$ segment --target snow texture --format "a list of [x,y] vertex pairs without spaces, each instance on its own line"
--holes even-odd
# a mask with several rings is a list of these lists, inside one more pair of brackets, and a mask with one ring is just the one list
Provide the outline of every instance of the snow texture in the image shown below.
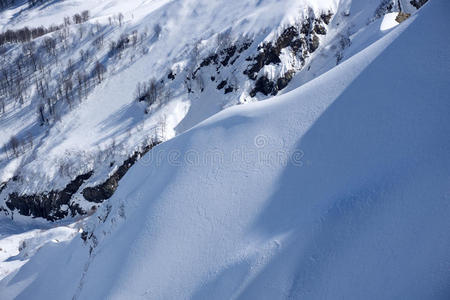
[[285,299],[448,299],[450,276],[450,156],[450,100],[450,44],[448,40],[450,2],[442,0],[434,0],[409,19],[367,45],[361,36],[359,51],[330,71],[287,93],[269,100],[226,109],[184,133],[156,147],[128,173],[110,202],[83,223],[85,241],[78,237],[67,243],[51,244],[43,247],[19,270],[0,281],[0,298],[5,299],[141,299]]

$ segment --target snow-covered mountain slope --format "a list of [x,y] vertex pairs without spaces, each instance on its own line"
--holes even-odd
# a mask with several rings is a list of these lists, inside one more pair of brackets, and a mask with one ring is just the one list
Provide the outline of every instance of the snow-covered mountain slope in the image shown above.
[[[292,90],[326,72],[386,34],[398,23],[392,18],[401,10],[414,13],[417,9],[401,0],[401,8],[396,1],[305,0],[227,1],[188,0],[120,1],[115,0],[95,1],[65,0],[61,1],[37,1],[35,7],[21,1],[0,11],[0,33],[9,33],[2,36],[0,76],[0,146],[3,150],[0,154],[0,213],[8,218],[21,219],[21,215],[42,218],[52,221],[76,217],[88,213],[112,195],[129,167],[155,144],[182,133],[226,107],[264,99]],[[393,12],[386,28],[380,32],[380,26],[387,12]],[[22,29],[26,25],[31,33]]]
[[[219,111],[225,106],[237,103],[250,92],[243,71],[251,62],[244,60],[258,53],[256,48],[262,40],[271,38],[288,25],[303,21],[307,16],[336,10],[337,4],[332,1],[219,1],[186,0],[178,1],[72,1],[44,2],[30,9],[26,3],[3,11],[1,31],[14,30],[27,26],[31,29],[43,25],[50,32],[33,40],[24,46],[8,43],[3,46],[3,88],[0,142],[3,150],[0,163],[3,209],[23,214],[52,219],[86,210],[103,199],[87,202],[81,193],[87,185],[94,186],[103,182],[128,158],[153,142],[168,139]],[[158,95],[151,105],[136,101],[135,89],[139,82],[148,82],[152,77],[158,86]],[[69,202],[64,199],[48,200],[46,194],[52,191],[61,192],[80,175],[86,176]],[[198,70],[204,59],[214,53],[219,53],[219,65],[209,66],[209,70]],[[31,204],[23,208],[15,202],[43,203],[43,209],[33,208]],[[89,10],[88,19],[77,22],[75,16]],[[60,207],[44,207],[47,202],[60,202]],[[236,62],[225,67],[226,56]],[[97,71],[103,69],[107,72],[100,77]],[[26,70],[17,73],[17,66]],[[225,81],[221,90],[216,89]],[[56,46],[52,48],[52,38]],[[231,80],[236,83],[231,88]]]
[[69,241],[78,235],[78,228],[76,223],[64,226],[60,224],[54,227],[50,225],[44,226],[38,230],[32,225],[22,227],[17,224],[13,224],[7,220],[2,220],[0,223],[1,227],[0,232],[0,280],[17,270],[23,265],[44,245],[51,243],[57,243]]
[[447,15],[450,5],[448,1],[434,0],[413,16],[330,71],[290,92],[267,101],[229,108],[167,142],[155,147],[126,174],[115,195],[90,218],[82,221],[84,233],[68,243],[51,244],[43,247],[24,267],[0,281],[1,299],[104,299],[212,299],[278,299],[282,298],[309,299],[447,299],[450,293],[450,239],[448,235],[450,208],[450,98],[450,43],[446,38],[450,25]]

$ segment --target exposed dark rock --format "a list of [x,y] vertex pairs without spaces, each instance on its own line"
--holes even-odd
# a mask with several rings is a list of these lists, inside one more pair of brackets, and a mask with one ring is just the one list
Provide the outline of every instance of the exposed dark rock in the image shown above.
[[314,34],[313,34],[310,41],[309,42],[309,52],[312,53],[316,51],[319,46],[320,42],[318,36]]
[[9,210],[8,210],[2,206],[0,206],[0,212],[2,212],[6,215],[9,215]]
[[72,181],[61,191],[50,191],[49,193],[45,193],[33,195],[20,195],[16,193],[9,194],[9,198],[6,202],[7,207],[12,211],[17,209],[21,215],[44,218],[50,221],[55,221],[67,217],[69,212],[61,210],[61,208],[64,204],[68,206],[72,216],[85,213],[79,206],[78,204],[71,204],[70,201],[72,197],[78,190],[84,182],[92,176],[93,172],[91,172],[78,176]]
[[81,236],[80,236],[82,240],[86,242],[88,238],[89,232],[85,231],[84,230],[81,234]]
[[251,60],[255,60],[255,63],[248,68],[244,73],[251,79],[255,81],[259,72],[264,66],[272,64],[277,64],[281,63],[280,56],[282,50],[288,47],[291,47],[293,51],[297,53],[301,48],[303,43],[299,38],[299,33],[297,29],[293,26],[286,28],[277,40],[274,45],[270,44],[271,43],[262,45],[259,49],[260,51],[256,57]]
[[392,12],[394,9],[394,0],[382,0],[375,11],[375,19],[381,18],[383,16],[388,13]]
[[244,42],[238,50],[238,53],[241,53],[248,49],[252,44],[252,42],[248,41],[246,42]]
[[408,19],[411,15],[407,13],[401,12],[397,15],[397,16],[395,20],[399,23],[401,23]]
[[314,27],[314,32],[317,34],[321,35],[325,35],[327,32],[324,26],[320,25],[321,24],[316,24]]
[[310,18],[308,18],[303,22],[301,30],[301,33],[305,35],[309,35],[312,30],[312,24]]
[[96,186],[92,187],[88,187],[83,190],[82,194],[87,201],[97,203],[101,203],[106,200],[112,197],[118,186],[120,181],[127,172],[136,162],[141,156],[145,154],[158,144],[158,142],[154,142],[144,148],[141,152],[136,152],[121,165],[116,172],[109,177],[106,181]]
[[421,8],[424,4],[428,2],[428,0],[413,0],[409,2],[412,4],[410,5],[412,5],[417,9]]
[[195,76],[200,69],[212,65],[216,65],[216,70],[219,75],[220,72],[220,67],[223,66],[225,67],[230,64],[234,64],[239,57],[236,53],[241,53],[247,49],[251,46],[251,42],[246,42],[241,45],[235,44],[221,50],[216,53],[210,55],[203,60],[193,74]]
[[270,44],[266,44],[262,46],[262,51],[258,53],[258,54],[255,59],[254,57],[255,62],[254,64],[250,66],[250,68],[244,71],[244,74],[248,75],[250,79],[255,80],[256,80],[257,76],[259,72],[264,66],[272,64],[277,64],[281,63],[281,61],[279,57],[280,53],[277,49]]
[[250,92],[250,96],[253,97],[259,92],[265,95],[265,96],[272,95],[276,95],[278,92],[286,87],[292,79],[295,73],[294,69],[287,72],[282,76],[275,81],[273,81],[269,80],[266,76],[263,76],[258,79],[255,84],[255,88]]
[[291,26],[284,30],[283,32],[277,40],[276,42],[276,46],[278,54],[280,53],[282,49],[289,47],[295,38],[299,36],[299,33],[297,29],[293,26]]
[[227,82],[228,81],[224,80],[222,82],[221,81],[217,87],[218,90],[220,90],[224,88],[227,84]]
[[7,184],[7,182],[2,182],[4,183],[0,183],[0,195],[2,191],[6,188]]
[[327,25],[329,25],[330,22],[333,15],[333,14],[330,10],[327,14],[323,13],[320,17],[323,22]]
[[343,59],[344,57],[343,58],[343,53],[339,51],[335,54],[336,60],[336,65],[339,65]]
[[230,64],[233,65],[234,65],[234,64],[240,56],[238,55],[230,61]]
[[234,88],[230,86],[229,86],[225,89],[224,93],[226,94],[230,93],[234,91]]
[[277,84],[276,86],[278,91],[279,91],[285,88],[289,83],[292,80],[293,76],[296,73],[292,70],[291,70],[287,72],[286,72],[283,77],[281,77],[277,80]]
[[176,75],[172,72],[174,71],[171,71],[168,75],[168,79],[174,80]]
[[244,72],[250,79],[257,80],[255,87],[250,94],[252,96],[259,92],[267,95],[276,93],[287,85],[290,80],[289,76],[284,76],[278,80],[272,82],[263,76],[258,78],[259,72],[266,66],[272,64],[278,64],[281,62],[280,58],[281,52],[285,49],[290,48],[301,62],[303,66],[309,54],[314,52],[318,49],[320,42],[318,35],[324,35],[328,32],[322,23],[329,24],[333,15],[330,11],[326,14],[322,14],[319,18],[310,17],[305,19],[300,27],[291,26],[285,29],[279,37],[274,43],[266,43],[257,48],[259,52],[256,56],[247,58],[247,60],[255,62],[247,68]]
[[253,97],[259,92],[267,96],[271,94],[276,95],[278,91],[276,90],[276,86],[274,82],[270,80],[265,76],[262,76],[256,81],[254,89],[250,92],[250,96]]
[[286,78],[282,77],[277,80],[277,89],[280,90],[285,88],[288,84],[290,80],[289,80]]
[[302,39],[297,39],[293,41],[292,41],[290,45],[292,50],[297,54],[301,50],[304,43]]
[[[260,72],[265,66],[272,65],[277,65],[281,63],[280,55],[286,49],[294,54],[303,66],[308,55],[317,50],[321,41],[317,35],[325,35],[328,29],[322,24],[329,24],[333,15],[331,11],[327,13],[323,13],[317,18],[312,15],[305,19],[301,26],[290,26],[284,29],[278,38],[273,42],[264,43],[258,47],[258,53],[254,55],[246,57],[245,60],[251,62],[244,72],[251,80],[255,80],[255,86],[250,93],[251,96],[261,93],[265,95],[276,95],[278,91],[286,87],[292,78],[295,70],[289,71],[280,78],[275,79],[272,81],[264,76],[260,76]],[[193,73],[193,78],[201,68],[214,65],[218,75],[221,68],[234,64],[243,52],[251,47],[252,41],[247,41],[241,44],[233,44],[203,59],[199,66]],[[230,93],[235,90],[233,86],[227,86],[226,78],[217,85],[218,90],[224,89],[225,94]],[[211,76],[211,81],[217,81],[216,76]]]
[[218,62],[219,57],[218,54],[213,54],[204,59],[200,65],[200,68],[208,66],[212,64],[213,63],[217,64]]
[[[52,191],[44,193],[32,195],[20,195],[17,193],[10,193],[6,205],[10,211],[18,210],[21,215],[35,217],[33,218],[41,217],[50,221],[54,221],[62,219],[68,216],[70,211],[71,216],[87,214],[78,204],[70,202],[74,194],[77,193],[82,184],[93,175],[93,170],[91,172],[78,176],[72,181],[61,191]],[[120,166],[116,172],[102,184],[98,186],[84,189],[82,193],[86,200],[93,202],[98,203],[110,198],[117,188],[119,181],[126,173],[133,164],[138,160],[140,156],[146,153],[159,143],[155,142],[144,148],[143,152],[136,152]],[[63,210],[62,206],[67,204],[68,210]]]
[[200,67],[195,71],[197,71],[201,68],[208,66],[212,64],[218,64],[220,58],[220,62],[223,66],[227,66],[229,63],[231,58],[238,52],[240,53],[249,47],[249,45],[245,44],[240,47],[238,51],[237,45],[232,45],[226,48],[221,50],[217,53],[211,55],[206,58],[201,62]]
[[238,48],[234,45],[227,48],[222,51],[221,50],[221,54],[224,54],[225,56],[221,63],[223,66],[227,66],[231,58],[235,55],[237,49]]

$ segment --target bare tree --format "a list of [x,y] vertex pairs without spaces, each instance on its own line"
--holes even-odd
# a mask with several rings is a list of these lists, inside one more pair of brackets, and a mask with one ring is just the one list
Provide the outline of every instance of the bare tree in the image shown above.
[[104,37],[102,33],[101,35],[96,38],[93,42],[93,43],[96,47],[97,49],[101,49],[103,47],[104,41]]
[[132,33],[131,38],[131,40],[133,47],[136,47],[138,39],[138,31],[136,30],[135,29]]
[[14,156],[18,157],[20,154],[20,141],[17,137],[13,136],[10,139],[9,143],[9,147],[12,152]]
[[71,22],[70,21],[70,17],[64,17],[64,25],[65,27],[70,26]]
[[35,53],[35,43],[31,41],[23,45],[22,49],[24,54],[29,58],[33,65],[35,72],[37,69],[37,59]]
[[159,39],[160,35],[161,35],[162,29],[160,25],[158,24],[157,23],[154,27],[154,37],[157,39]]
[[167,88],[165,92],[164,97],[165,102],[169,102],[172,96],[172,92],[170,88],[171,87]]
[[99,83],[101,83],[104,78],[104,73],[106,72],[106,68],[101,62],[97,61],[94,68],[94,74],[95,74],[97,78]]
[[66,71],[69,75],[73,73],[74,71],[74,64],[71,58],[69,58],[67,65]]
[[90,16],[90,12],[87,10],[83,11],[81,14],[82,22],[87,22],[89,20]]
[[159,96],[159,86],[156,80],[155,79],[151,79],[149,82],[148,93],[147,101],[149,106],[153,104],[158,100]]
[[77,74],[78,92],[80,102],[81,102],[83,97],[86,96],[87,96],[87,76],[85,72],[83,71],[79,71]]
[[135,98],[140,102],[144,101],[150,106],[160,100],[161,93],[162,87],[155,79],[151,79],[148,83],[144,82],[145,83],[138,83],[136,89],[135,94]]
[[81,15],[79,14],[74,14],[72,18],[74,23],[77,24],[81,24],[83,19]]
[[47,82],[44,86],[43,80],[41,79],[36,78],[35,82],[36,86],[36,90],[39,96],[43,99],[47,98],[46,97],[46,87],[48,84]]
[[80,36],[80,40],[81,39],[83,38],[84,30],[84,29],[83,25],[79,25],[78,28],[78,32]]
[[51,55],[56,56],[56,42],[54,38],[50,37],[44,39],[44,46],[47,52]]
[[26,137],[26,143],[27,143],[29,148],[32,149],[33,147],[33,137],[31,133],[32,132],[27,132]]
[[85,62],[85,53],[83,49],[82,48],[79,52],[80,56],[80,61]]
[[64,91],[65,97],[70,107],[72,107],[72,97],[73,83],[70,77],[64,80]]
[[47,121],[46,117],[45,116],[45,106],[42,102],[40,105],[39,103],[38,110],[38,115],[41,126],[45,124]]
[[123,21],[124,17],[125,16],[121,13],[119,13],[117,17],[117,18],[119,22],[119,26],[122,26]]
[[202,74],[198,74],[196,77],[196,81],[199,89],[202,93],[204,90],[204,88],[205,86]]

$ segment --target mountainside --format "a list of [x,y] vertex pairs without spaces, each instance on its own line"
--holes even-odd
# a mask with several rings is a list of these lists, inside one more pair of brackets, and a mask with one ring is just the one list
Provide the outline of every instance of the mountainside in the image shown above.
[[0,161],[1,208],[11,218],[14,213],[53,220],[84,214],[97,204],[109,198],[117,186],[117,180],[108,181],[128,159],[139,156],[154,145],[188,129],[227,106],[256,100],[277,92],[286,86],[295,72],[300,71],[318,48],[337,9],[337,4],[332,1],[263,1],[228,1],[216,2],[195,0],[181,1],[117,1],[85,1],[37,2],[35,6],[24,4],[4,10],[2,14],[2,83],[0,124],[5,130],[0,133],[3,151]]
[[[108,135],[125,144],[121,163],[134,151],[147,152],[122,175],[116,192],[90,216],[73,224],[54,222],[54,229],[17,234],[18,220],[0,234],[10,235],[5,246],[26,238],[20,253],[7,262],[24,261],[23,266],[11,266],[0,282],[0,299],[309,299],[447,299],[450,294],[450,154],[450,43],[448,39],[450,2],[444,0],[422,1],[214,1],[188,0],[184,1],[142,1],[135,4],[133,22],[149,26],[142,19],[167,21],[149,52],[126,67],[130,52],[117,63],[105,63],[118,73],[106,76],[83,101],[56,122],[36,129],[49,128],[36,151],[50,152],[45,156],[37,155],[24,164],[28,153],[9,162],[37,172],[50,172],[52,152],[64,154],[65,147],[95,148]],[[160,74],[175,96],[156,106],[137,101],[127,90],[151,74]],[[82,189],[106,179],[110,157],[87,161],[78,157],[70,168],[86,168],[76,176],[94,172],[75,191],[82,206]],[[235,53],[211,42],[218,37],[211,33],[223,32],[230,24],[231,47],[237,46]],[[165,114],[165,125],[145,145],[133,146]],[[235,67],[239,87],[226,94],[215,85],[226,79],[229,84]],[[205,32],[194,60],[186,43]],[[22,186],[19,179],[4,187],[2,197]],[[284,89],[273,90],[291,69],[292,75]],[[109,6],[91,5],[92,15],[107,10]],[[327,33],[320,37],[318,49],[310,51],[319,30]],[[205,75],[204,86],[187,78],[200,74]],[[302,31],[305,16],[296,7],[307,13],[310,31]],[[259,82],[271,92],[264,96],[264,89],[252,95]],[[49,174],[47,179],[55,189],[60,187]],[[30,192],[46,190],[30,185]],[[145,128],[126,133],[140,124]],[[26,115],[24,106],[15,113]],[[297,40],[303,49],[296,53]]]
[[91,213],[113,195],[123,176],[138,159],[155,145],[182,133],[226,107],[266,99],[294,89],[328,71],[387,33],[397,22],[398,12],[414,13],[417,9],[406,1],[333,1],[329,0],[243,1],[170,0],[148,1],[67,1],[4,1],[5,8],[0,13],[1,50],[0,79],[0,146],[3,150],[0,155],[0,213],[8,218],[27,221],[31,217],[47,221],[68,220]]

